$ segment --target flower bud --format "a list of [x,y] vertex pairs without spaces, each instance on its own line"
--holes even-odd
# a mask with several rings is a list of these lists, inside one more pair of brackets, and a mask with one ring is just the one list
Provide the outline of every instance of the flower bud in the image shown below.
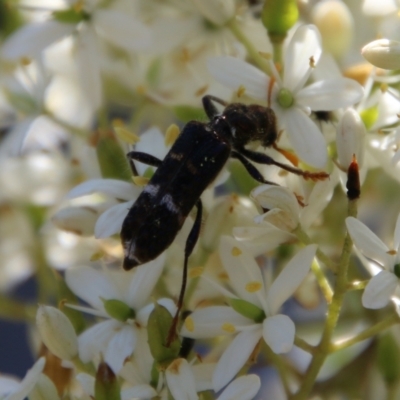
[[39,306],[36,318],[36,323],[42,339],[47,348],[55,355],[60,358],[66,360],[71,360],[78,355],[78,342],[76,334],[72,325],[68,318],[59,310],[50,306]]
[[148,341],[151,353],[156,362],[161,366],[165,366],[178,356],[180,348],[180,343],[179,339],[173,340],[169,347],[166,346],[169,333],[173,319],[173,318],[169,311],[164,307],[156,303],[149,317],[147,326],[148,334]]
[[98,367],[96,375],[95,384],[95,400],[121,400],[120,391],[118,380],[116,376],[112,370],[105,362],[101,362]]
[[362,168],[364,155],[366,131],[365,126],[357,112],[353,109],[350,108],[345,111],[338,124],[336,140],[338,159],[340,165],[344,170],[348,169],[353,160],[353,155],[355,155],[358,164],[360,168]]
[[268,32],[269,36],[285,37],[288,30],[297,22],[299,13],[296,0],[265,0],[262,12],[262,22]]
[[341,0],[328,0],[317,3],[313,9],[313,13],[312,18],[314,23],[317,27],[321,34],[324,50],[328,51],[335,57],[340,57],[344,55],[349,48],[353,36],[354,22],[351,14],[347,6]]
[[384,69],[393,70],[400,69],[400,42],[392,40],[384,39],[379,39],[368,44],[362,48],[361,52],[365,59],[372,64],[377,67]]

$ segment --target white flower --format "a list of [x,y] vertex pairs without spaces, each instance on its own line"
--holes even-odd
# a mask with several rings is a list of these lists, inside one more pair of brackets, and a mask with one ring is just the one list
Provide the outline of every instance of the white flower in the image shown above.
[[201,338],[211,338],[219,335],[236,334],[234,338],[218,362],[213,377],[213,387],[216,392],[226,385],[237,373],[247,360],[262,337],[275,353],[287,353],[293,346],[295,331],[294,323],[289,317],[278,313],[279,309],[301,284],[309,270],[316,251],[316,245],[309,246],[299,252],[286,266],[267,291],[264,282],[261,271],[259,267],[252,256],[248,254],[245,247],[233,238],[225,236],[221,238],[220,251],[220,256],[236,295],[220,287],[221,292],[231,299],[233,305],[236,300],[236,308],[243,307],[241,315],[229,306],[214,306],[196,310],[186,319],[181,333],[184,337]]
[[3,400],[24,400],[30,393],[33,389],[39,379],[44,367],[46,362],[45,358],[41,357],[27,373],[21,382],[19,382],[15,379],[3,376],[0,376],[0,398]]
[[[79,336],[79,356],[83,362],[89,362],[102,353],[105,361],[115,373],[119,372],[123,365],[125,359],[131,355],[137,345],[142,347],[143,343],[138,343],[138,336],[137,329],[146,326],[148,317],[154,306],[149,299],[161,273],[165,262],[165,255],[163,254],[156,259],[136,268],[133,272],[117,271],[99,271],[93,268],[81,266],[69,268],[66,272],[66,282],[73,292],[93,307],[91,308],[69,305],[70,307],[102,317],[107,319],[94,325]],[[173,301],[168,299],[162,299],[158,301],[170,310],[172,315],[175,308]]]
[[330,180],[322,181],[315,184],[309,193],[303,197],[304,206],[300,206],[299,201],[291,190],[281,186],[269,185],[260,185],[251,192],[251,196],[259,207],[268,211],[254,217],[255,226],[240,226],[233,228],[233,234],[235,238],[243,242],[248,250],[255,256],[262,254],[275,248],[280,244],[295,240],[295,235],[291,232],[300,225],[304,229],[309,228],[321,214],[331,199],[335,185],[336,179],[332,178]]
[[82,92],[94,107],[99,107],[101,103],[101,66],[102,62],[101,43],[103,39],[110,44],[129,52],[146,49],[150,44],[152,39],[151,31],[145,24],[126,13],[112,7],[104,8],[100,1],[87,1],[77,2],[73,0],[67,0],[68,7],[57,10],[49,14],[48,20],[29,24],[24,26],[15,32],[4,44],[2,50],[3,57],[10,59],[18,59],[24,57],[37,57],[48,47],[66,37],[71,36],[74,42],[74,55]]
[[371,278],[364,291],[362,298],[362,303],[364,307],[372,309],[377,309],[385,307],[389,302],[399,285],[400,267],[400,214],[396,222],[393,240],[393,248],[391,249],[387,246],[365,225],[353,217],[346,218],[346,225],[350,235],[356,247],[367,257],[379,264],[382,270]]
[[[360,100],[363,93],[362,87],[355,81],[345,78],[335,78],[315,82],[309,85],[305,86],[315,66],[318,62],[322,52],[319,33],[314,25],[303,25],[296,30],[285,52],[283,77],[282,79],[271,62],[274,81],[263,72],[243,61],[232,57],[225,57],[211,58],[208,65],[211,73],[219,82],[235,90],[241,87],[245,87],[245,94],[256,99],[261,99],[267,102],[271,101],[271,106],[277,114],[279,124],[286,130],[290,142],[299,157],[308,164],[318,168],[323,168],[327,160],[327,154],[326,143],[316,124],[309,117],[310,111],[330,111],[349,106]],[[269,97],[269,87],[272,82],[271,100]]]

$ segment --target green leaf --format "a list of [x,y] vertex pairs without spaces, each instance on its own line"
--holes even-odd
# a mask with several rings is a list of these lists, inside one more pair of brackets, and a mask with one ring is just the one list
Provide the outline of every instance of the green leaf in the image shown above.
[[148,324],[148,341],[151,353],[153,357],[160,367],[164,368],[168,366],[171,361],[178,357],[181,344],[178,338],[172,341],[169,347],[166,345],[169,332],[173,319],[169,311],[164,307],[156,303],[154,309],[149,317]]
[[265,313],[263,310],[251,303],[241,299],[230,299],[229,302],[234,310],[240,314],[250,319],[251,319],[257,323],[261,323],[266,317]]

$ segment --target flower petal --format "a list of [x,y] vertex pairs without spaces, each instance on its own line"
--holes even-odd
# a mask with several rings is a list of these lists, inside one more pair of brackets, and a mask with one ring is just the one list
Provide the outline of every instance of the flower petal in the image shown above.
[[196,391],[195,380],[190,366],[188,362],[183,358],[179,358],[174,360],[168,367],[165,374],[166,380],[173,399],[180,400],[198,400],[198,396]]
[[300,285],[310,270],[311,264],[317,249],[317,245],[309,245],[298,252],[280,273],[269,289],[267,297],[268,307],[270,314],[268,315],[273,315],[277,313],[282,304],[291,296]]
[[102,83],[100,66],[102,62],[100,57],[100,53],[98,43],[98,39],[94,31],[91,27],[83,26],[78,37],[76,37],[76,49],[75,53],[79,83],[83,95],[89,102],[96,111],[102,105]]
[[295,32],[285,52],[285,65],[283,81],[285,88],[294,91],[309,74],[310,68],[310,57],[313,57],[315,63],[317,64],[322,52],[321,39],[318,29],[313,25],[301,25]]
[[93,15],[93,22],[95,25],[97,31],[108,41],[117,47],[121,47],[127,50],[132,51],[144,50],[150,46],[152,39],[152,32],[147,26],[138,20],[132,18],[118,11],[108,8],[103,10],[97,10]]
[[228,306],[213,306],[196,310],[188,317],[186,319],[181,331],[181,336],[192,338],[212,338],[218,336],[236,332],[237,328],[254,326],[254,322],[238,313]]
[[286,127],[286,131],[291,144],[293,147],[297,155],[306,163],[317,168],[322,168],[325,166],[327,159],[327,144],[322,134],[316,125],[303,111],[295,107],[293,107],[283,112],[281,111],[280,119],[282,120],[282,124]]
[[27,373],[21,382],[20,382],[18,390],[14,392],[10,395],[5,398],[8,400],[23,400],[32,390],[36,384],[44,368],[46,361],[44,357],[41,357],[33,366]]
[[400,213],[397,218],[396,223],[394,234],[393,245],[395,250],[399,251],[400,243]]
[[354,217],[348,217],[346,220],[346,225],[350,235],[352,238],[356,247],[366,256],[378,262],[387,269],[390,269],[390,267],[393,263],[393,257],[389,253],[389,249],[368,227]]
[[295,334],[295,326],[293,322],[289,317],[285,315],[280,314],[268,318],[264,320],[263,325],[263,337],[265,341],[271,348],[274,353],[279,354],[286,353],[290,351],[293,346]]
[[213,385],[214,391],[218,391],[224,387],[228,383],[232,380],[246,362],[260,339],[262,334],[260,324],[257,328],[249,331],[243,331],[236,336],[227,348],[218,362],[213,377]]
[[79,356],[81,360],[85,363],[92,361],[94,358],[100,354],[103,354],[107,347],[108,342],[114,336],[115,329],[119,329],[122,324],[117,321],[109,319],[96,324],[82,333],[78,338],[79,352]]
[[128,291],[128,297],[126,300],[128,305],[137,310],[144,306],[147,301],[163,270],[166,258],[164,252],[154,260],[137,267],[135,273]]
[[269,77],[264,73],[250,64],[240,59],[234,57],[227,56],[223,57],[213,57],[208,59],[207,64],[210,73],[218,82],[236,91],[240,87],[245,87],[245,95],[259,99],[267,100],[267,96],[269,81]]
[[389,303],[390,299],[394,294],[395,290],[399,284],[399,279],[392,273],[388,271],[383,270],[373,277],[371,279],[367,285],[363,293],[362,299],[362,303],[364,307],[371,309],[377,309],[385,307]]
[[26,25],[19,29],[3,44],[1,53],[4,58],[11,59],[18,59],[24,57],[38,57],[43,50],[53,43],[68,35],[72,34],[73,30],[75,29],[75,25],[71,24],[62,23],[52,20]]
[[74,187],[66,196],[67,199],[71,199],[79,197],[96,193],[101,193],[117,199],[128,201],[136,198],[140,195],[141,190],[129,183],[121,180],[111,179],[91,179],[80,184]]
[[96,222],[94,230],[95,236],[97,239],[109,237],[121,231],[122,224],[129,210],[133,206],[134,201],[129,201],[131,202],[126,202],[112,206],[100,215]]
[[135,385],[134,387],[121,390],[121,398],[122,400],[143,399],[147,399],[156,398],[157,396],[157,392],[153,387],[148,384],[138,384],[140,385]]
[[362,86],[357,82],[348,78],[335,78],[327,80],[318,81],[301,89],[296,95],[296,102],[302,106],[311,108],[314,111],[330,111],[350,106],[360,101],[364,93]]
[[109,278],[102,272],[88,266],[77,266],[67,269],[65,279],[68,286],[76,295],[88,303],[93,307],[99,310],[104,311],[103,301],[100,299],[116,299],[121,300],[121,296],[117,288]]
[[223,236],[220,241],[219,252],[224,267],[229,277],[231,283],[236,293],[243,299],[260,307],[263,307],[263,302],[265,290],[264,283],[260,269],[253,257],[248,253],[244,245],[231,237]]
[[212,385],[212,377],[217,363],[204,362],[204,363],[193,365],[192,368],[196,383],[196,391],[199,392],[207,390],[212,390],[213,386]]
[[104,356],[104,361],[108,364],[115,374],[118,374],[122,367],[126,358],[132,354],[135,347],[136,341],[136,327],[124,324],[119,331],[116,332],[111,339],[108,344]]
[[218,400],[252,400],[258,392],[261,386],[261,381],[259,377],[255,374],[251,374],[246,376],[242,376],[236,379],[229,384],[223,392],[218,398]]
[[335,186],[334,179],[330,178],[330,179],[324,181],[320,181],[315,184],[309,196],[306,207],[301,210],[300,215],[301,226],[306,229],[318,218],[329,202],[333,194],[333,190]]

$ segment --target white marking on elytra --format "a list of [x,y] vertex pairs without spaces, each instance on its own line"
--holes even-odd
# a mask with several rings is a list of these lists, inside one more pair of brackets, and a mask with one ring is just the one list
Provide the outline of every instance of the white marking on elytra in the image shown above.
[[171,195],[169,194],[165,194],[161,200],[160,204],[165,204],[167,209],[173,213],[177,214],[180,210],[179,209],[175,204]]
[[232,127],[231,130],[232,137],[235,138],[236,132],[236,128],[234,127]]
[[149,184],[144,188],[143,192],[147,193],[148,194],[153,197],[156,196],[159,190],[160,186],[158,185]]

